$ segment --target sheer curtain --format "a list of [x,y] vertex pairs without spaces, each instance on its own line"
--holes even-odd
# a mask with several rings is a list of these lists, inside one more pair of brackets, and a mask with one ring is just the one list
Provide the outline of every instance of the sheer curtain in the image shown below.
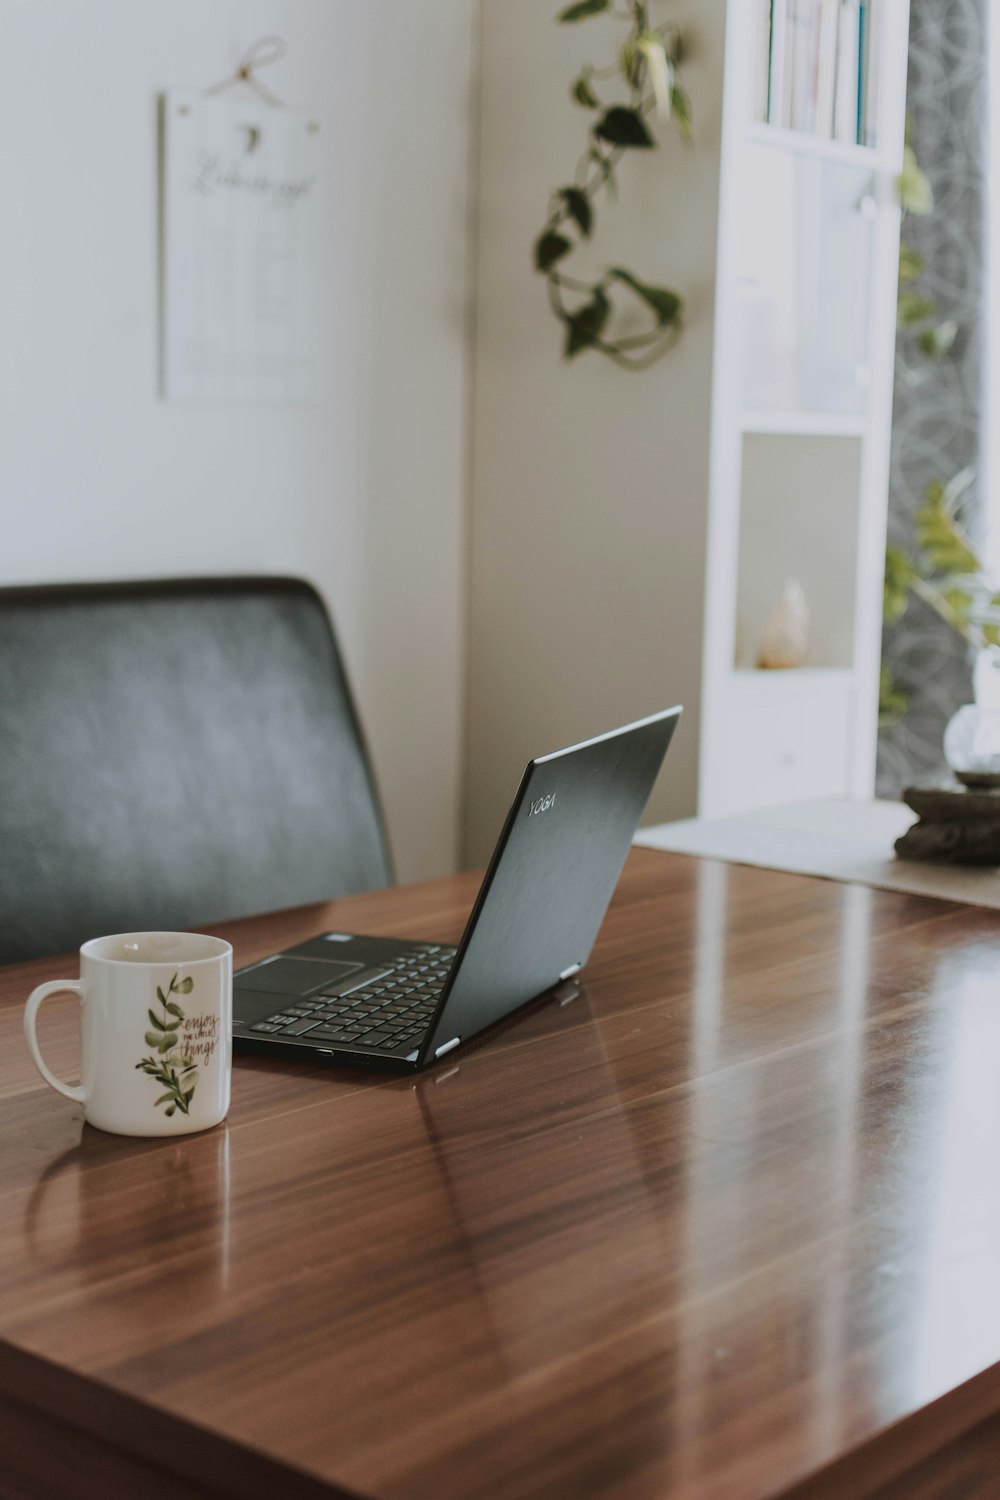
[[[934,192],[934,210],[927,216],[906,215],[902,239],[920,255],[926,267],[912,287],[934,299],[936,320],[954,320],[958,331],[951,349],[938,360],[919,355],[902,329],[898,336],[889,493],[889,542],[913,554],[915,516],[929,484],[948,481],[970,465],[976,475],[963,500],[959,518],[976,540],[983,540],[986,530],[984,455],[981,418],[984,408],[986,218],[988,211],[988,0],[911,0],[907,103],[910,142]],[[942,737],[946,721],[960,704],[971,700],[971,659],[967,645],[928,606],[912,598],[903,617],[884,631],[883,660],[895,683],[909,695],[909,706],[900,721],[880,731],[876,787],[880,796],[895,797],[908,785],[943,771]]]

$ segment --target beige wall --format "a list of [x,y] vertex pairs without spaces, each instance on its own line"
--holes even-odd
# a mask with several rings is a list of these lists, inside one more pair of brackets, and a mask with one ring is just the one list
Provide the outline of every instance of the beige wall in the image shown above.
[[695,113],[695,146],[687,151],[668,131],[665,148],[633,155],[622,164],[620,204],[598,208],[593,264],[623,263],[647,279],[676,287],[687,300],[687,330],[681,345],[647,373],[621,371],[590,353],[567,365],[561,360],[559,329],[547,309],[544,282],[531,271],[531,249],[552,189],[570,180],[585,142],[587,115],[567,99],[567,86],[581,64],[611,56],[622,29],[603,17],[567,27],[553,24],[558,5],[530,0],[485,0],[483,20],[472,489],[466,853],[468,863],[485,858],[525,759],[681,700],[688,711],[648,811],[653,819],[694,812],[702,623],[702,571],[708,476],[708,441],[724,7],[687,1],[670,7],[691,42],[685,77]]
[[[273,570],[303,575],[318,585],[334,611],[376,760],[401,877],[450,869],[457,850],[463,592],[467,206],[470,66],[476,0],[211,0],[4,0],[0,77],[0,197],[5,217],[0,250],[0,582]],[[156,95],[167,88],[209,86],[229,74],[248,42],[268,32],[287,39],[288,57],[265,74],[268,85],[291,104],[315,110],[321,122],[320,235],[324,273],[316,310],[323,355],[315,407],[173,407],[157,399]]]

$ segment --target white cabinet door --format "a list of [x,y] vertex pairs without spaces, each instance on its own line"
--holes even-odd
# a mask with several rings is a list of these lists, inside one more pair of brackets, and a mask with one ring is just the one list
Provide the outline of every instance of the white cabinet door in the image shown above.
[[786,696],[761,694],[770,701],[736,703],[729,716],[721,814],[729,814],[777,804],[814,798],[848,796],[852,696],[848,687],[831,691],[790,693]]

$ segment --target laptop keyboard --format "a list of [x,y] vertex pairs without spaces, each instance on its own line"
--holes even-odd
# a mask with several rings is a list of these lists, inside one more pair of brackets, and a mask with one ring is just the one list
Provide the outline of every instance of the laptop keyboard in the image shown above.
[[319,993],[286,1005],[249,1029],[254,1033],[307,1040],[336,1046],[372,1048],[380,1051],[409,1053],[419,1045],[439,1001],[457,948],[437,945],[419,945],[373,970],[363,971]]

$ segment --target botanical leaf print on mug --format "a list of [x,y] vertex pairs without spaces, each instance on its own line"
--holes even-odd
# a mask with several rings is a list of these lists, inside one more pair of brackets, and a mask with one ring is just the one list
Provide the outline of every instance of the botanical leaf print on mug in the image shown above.
[[199,1077],[198,1061],[207,1062],[217,1046],[217,1018],[213,1015],[188,1016],[172,996],[191,994],[194,981],[190,976],[180,980],[175,972],[165,993],[160,986],[156,986],[156,995],[162,1007],[162,1015],[149,1008],[147,1013],[151,1028],[145,1034],[145,1041],[155,1054],[142,1058],[135,1066],[162,1085],[165,1090],[154,1102],[154,1107],[165,1106],[165,1114],[172,1117],[176,1110],[188,1115]]

